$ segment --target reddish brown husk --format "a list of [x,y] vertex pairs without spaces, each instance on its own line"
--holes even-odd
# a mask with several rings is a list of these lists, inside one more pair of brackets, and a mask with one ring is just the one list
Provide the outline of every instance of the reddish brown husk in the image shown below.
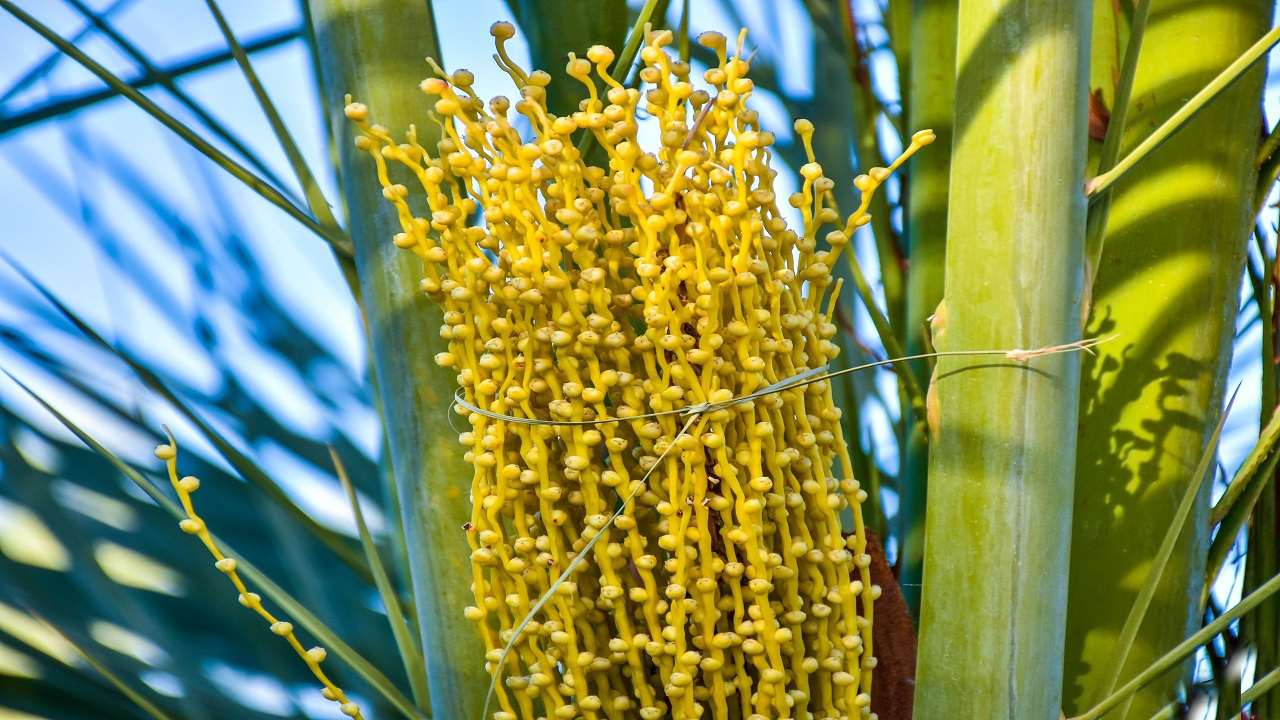
[[881,588],[883,594],[876,600],[873,630],[873,642],[877,664],[871,699],[871,711],[882,720],[912,720],[917,644],[916,632],[904,596],[888,562],[883,548],[873,531],[867,529],[867,552],[871,557],[870,573],[873,582]]

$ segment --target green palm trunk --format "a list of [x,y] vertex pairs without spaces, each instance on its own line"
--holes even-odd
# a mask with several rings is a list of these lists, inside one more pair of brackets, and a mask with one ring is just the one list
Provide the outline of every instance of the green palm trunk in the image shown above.
[[[1009,720],[1048,720],[1058,717],[1072,491],[1079,360],[1071,354],[1035,358],[1025,365],[1007,359],[941,357],[935,374],[938,423],[931,448],[923,604],[915,706],[917,718],[1005,718]],[[1017,3],[981,0],[960,4],[958,26],[958,65],[946,266],[946,314],[935,321],[935,342],[943,351],[1009,347],[1032,348],[1079,339],[1084,240],[1085,104],[1090,17],[1087,6],[1072,2]]]
[[455,379],[451,373],[434,365],[434,355],[447,349],[447,341],[440,338],[441,310],[420,292],[421,262],[389,241],[400,229],[394,210],[383,198],[369,156],[355,149],[350,139],[356,133],[343,114],[342,94],[351,93],[376,110],[376,119],[399,132],[416,122],[423,145],[432,146],[436,126],[426,121],[432,103],[417,87],[430,70],[422,58],[439,55],[433,17],[425,4],[345,0],[314,0],[310,2],[332,130],[338,142],[343,187],[384,421],[406,538],[409,569],[430,687],[432,715],[437,718],[478,718],[488,680],[482,661],[483,649],[473,624],[464,618],[461,609],[473,603],[469,550],[461,526],[471,518],[471,472],[449,423]]
[[[1094,288],[1089,335],[1120,334],[1085,362],[1082,385],[1063,705],[1068,715],[1089,705],[1104,693],[1112,647],[1219,416],[1238,303],[1242,264],[1251,221],[1262,73],[1257,68],[1147,158],[1114,189],[1103,254]],[[1152,3],[1125,128],[1124,149],[1132,148],[1266,31],[1272,3],[1251,0],[1206,3],[1178,0]],[[1208,482],[1202,496],[1163,575],[1161,586],[1118,679],[1124,682],[1200,625],[1199,598],[1208,528]],[[1175,670],[1139,693],[1123,717],[1144,719],[1170,701],[1179,675]]]

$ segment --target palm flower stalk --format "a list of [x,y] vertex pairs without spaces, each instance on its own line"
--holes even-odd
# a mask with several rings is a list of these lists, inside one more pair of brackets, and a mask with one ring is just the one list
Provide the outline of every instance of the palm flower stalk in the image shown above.
[[[915,710],[921,720],[959,717],[1046,720],[1059,717],[1079,387],[1079,360],[1064,354],[1021,367],[964,357],[939,358],[930,389],[928,498]],[[959,4],[957,27],[957,79],[948,206],[944,302],[931,321],[935,348],[946,352],[975,347],[1034,346],[1080,338],[1084,258],[1086,105],[1090,7],[1070,2],[1011,3],[975,0]]]
[[193,476],[178,477],[177,462],[178,450],[176,440],[165,428],[170,442],[155,447],[155,456],[165,462],[170,483],[178,497],[182,509],[186,516],[178,523],[182,531],[197,537],[215,559],[215,567],[226,575],[238,592],[238,602],[266,621],[272,633],[282,638],[291,646],[322,686],[321,693],[325,699],[338,703],[341,712],[354,720],[363,720],[361,709],[328,676],[320,666],[328,658],[326,649],[318,646],[306,649],[295,635],[292,623],[278,618],[263,605],[261,595],[250,590],[240,576],[236,559],[225,555],[204,521],[196,512],[192,498],[193,494],[200,486],[200,480]]
[[[432,150],[420,144],[414,126],[400,144],[356,102],[346,112],[363,130],[355,145],[372,156],[385,198],[396,206],[403,230],[393,241],[423,259],[422,290],[445,310],[441,334],[451,345],[436,361],[456,370],[462,396],[456,409],[472,426],[458,437],[474,470],[471,519],[461,531],[470,545],[475,603],[464,611],[480,628],[500,707],[492,718],[665,718],[868,717],[874,657],[871,630],[877,587],[871,582],[861,506],[867,495],[854,477],[824,367],[836,354],[832,270],[881,182],[933,135],[924,130],[896,163],[857,178],[862,205],[841,222],[828,179],[812,155],[812,123],[795,122],[808,154],[801,190],[788,199],[804,220],[800,232],[788,228],[775,197],[769,134],[749,106],[749,60],[717,32],[698,37],[720,60],[703,75],[713,91],[694,88],[688,64],[669,57],[670,32],[648,33],[639,76],[648,91],[624,87],[608,74],[614,51],[597,45],[565,68],[588,91],[577,112],[557,117],[545,106],[550,75],[517,67],[503,49],[514,27],[496,23],[497,59],[523,98],[480,101],[465,70],[426,79],[443,138]],[[407,170],[421,187],[432,216],[415,217],[408,187],[392,177]],[[641,111],[656,119],[660,148],[646,153],[639,140]],[[581,146],[592,140],[605,150],[608,168],[587,164]],[[508,116],[513,108],[534,130],[526,142]],[[831,250],[817,250],[821,232]],[[839,518],[851,508],[852,528]]]

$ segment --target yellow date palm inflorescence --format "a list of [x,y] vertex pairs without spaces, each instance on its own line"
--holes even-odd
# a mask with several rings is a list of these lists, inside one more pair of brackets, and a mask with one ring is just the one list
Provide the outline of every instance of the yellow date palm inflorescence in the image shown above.
[[[832,182],[813,159],[811,122],[794,123],[808,154],[801,191],[788,199],[804,219],[802,231],[789,230],[774,195],[770,148],[775,140],[745,103],[753,91],[740,37],[732,57],[725,36],[706,32],[698,41],[718,54],[719,64],[703,73],[713,92],[692,85],[689,65],[667,55],[671,32],[649,33],[641,55],[644,92],[622,85],[607,74],[615,53],[600,45],[569,61],[567,71],[587,88],[579,112],[556,118],[544,104],[549,75],[516,67],[502,49],[515,28],[497,22],[498,62],[520,89],[521,101],[479,99],[466,70],[425,79],[444,138],[428,150],[412,128],[400,144],[356,102],[345,110],[363,131],[355,143],[373,157],[386,198],[396,206],[404,230],[393,241],[423,259],[422,290],[445,309],[441,334],[451,345],[435,361],[457,371],[471,428],[459,436],[474,470],[472,519],[464,526],[472,551],[475,604],[464,613],[478,623],[499,688],[496,720],[667,718],[849,718],[870,716],[873,599],[861,506],[866,494],[852,473],[828,379],[729,403],[820,367],[835,357],[831,272],[881,182],[933,135],[918,132],[901,159],[857,178],[862,205],[842,222],[831,197]],[[425,197],[429,218],[414,214],[409,188],[392,180],[390,166],[408,168]],[[647,153],[638,141],[644,113],[656,121],[659,147]],[[574,143],[589,132],[607,165],[594,166]],[[515,129],[512,110],[533,128],[528,142]],[[822,230],[830,250],[817,249]]]

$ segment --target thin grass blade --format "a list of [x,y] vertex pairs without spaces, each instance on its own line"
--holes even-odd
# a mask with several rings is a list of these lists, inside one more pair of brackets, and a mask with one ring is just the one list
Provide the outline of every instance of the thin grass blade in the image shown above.
[[1201,595],[1201,608],[1206,608],[1212,587],[1224,567],[1237,538],[1252,514],[1254,509],[1273,476],[1280,461],[1280,453],[1273,453],[1256,473],[1245,480],[1238,480],[1249,486],[1249,491],[1242,499],[1234,504],[1221,523],[1209,549],[1206,565],[1206,573]]
[[95,12],[80,0],[66,0],[95,27],[138,65],[147,75],[155,77],[158,83],[193,114],[211,132],[233,149],[267,180],[287,195],[283,182],[268,166],[257,157],[249,147],[205,109],[202,105],[184,91],[166,74],[161,70],[136,46],[104,19],[102,15]]
[[35,18],[16,6],[11,0],[0,0],[0,7],[46,39],[83,66],[117,92],[137,105],[207,157],[267,200],[293,217],[314,233],[332,244],[340,252],[350,255],[351,249],[345,238],[335,236],[293,203],[276,187],[256,175],[216,148],[185,125]]
[[124,695],[144,712],[156,720],[175,720],[175,718],[167,713],[125,682],[106,665],[99,660],[85,648],[60,631],[55,625],[46,621],[37,614],[28,609],[28,613],[41,622],[53,632],[57,634],[73,647],[86,662],[104,677]]
[[[906,356],[887,317],[882,313],[877,305],[871,288],[863,272],[854,252],[850,251],[848,255],[856,291],[871,318],[877,334],[889,356],[893,358],[900,358]],[[926,400],[924,392],[919,385],[909,365],[904,361],[895,361],[893,367],[901,385],[909,401],[914,415],[917,421],[923,423],[927,420]]]
[[1242,694],[1241,701],[1246,704],[1255,700],[1273,688],[1280,686],[1280,668],[1275,668],[1261,678],[1255,681],[1253,685]]
[[1110,170],[1089,180],[1086,186],[1086,193],[1092,203],[1144,157],[1170,137],[1205,107],[1260,61],[1275,44],[1280,41],[1280,26],[1276,26],[1211,81],[1141,143]]
[[1229,628],[1232,623],[1250,612],[1280,591],[1280,576],[1278,574],[1199,631],[1188,637],[1124,685],[1088,711],[1070,720],[1095,720],[1116,707],[1135,691],[1177,665],[1192,654],[1196,649]]
[[[43,121],[63,116],[102,102],[117,98],[120,94],[113,86],[71,95],[60,96],[26,110],[0,118],[0,135],[4,135]],[[220,51],[198,55],[163,68],[162,72],[165,76],[176,79],[232,60],[230,52]],[[257,36],[244,44],[245,50],[251,54],[271,49],[298,39],[301,33],[300,28],[290,28]],[[137,91],[160,83],[157,76],[141,74],[123,82]],[[62,58],[65,54],[58,50],[55,55]]]
[[373,576],[363,557],[350,546],[347,540],[331,530],[322,526],[301,509],[269,475],[206,422],[199,413],[170,389],[166,383],[147,366],[111,343],[43,286],[39,281],[5,255],[9,264],[18,272],[71,323],[88,338],[124,361],[147,386],[170,403],[199,428],[204,435],[236,470],[328,548],[363,579],[372,584]]
[[215,0],[205,0],[232,54],[238,64],[260,107],[266,116],[279,143],[286,156],[299,183],[302,187],[309,210],[321,225],[336,235],[346,234],[338,224],[329,204],[292,136],[253,68],[247,53],[238,41]]
[[414,641],[413,636],[399,599],[379,558],[377,547],[364,519],[355,489],[336,450],[330,446],[330,451],[336,473],[346,492],[354,514],[363,548],[380,596],[383,602],[398,650],[403,661],[417,707],[424,713],[429,713],[430,699],[424,658]]
[[[1149,9],[1150,0],[1138,0],[1133,19],[1116,87],[1112,110],[1100,155],[1098,172],[1104,172],[1114,167],[1119,158],[1135,76]],[[1090,263],[1086,282],[1092,285],[1101,258],[1110,206],[1110,193],[1089,208],[1086,231],[1086,257]]]
[[[55,50],[34,66],[26,73],[14,82],[0,94],[0,103],[7,102],[15,96],[49,74],[64,55]],[[126,8],[134,0],[116,0],[102,11],[99,16],[104,19],[109,17],[113,14]],[[81,42],[95,29],[91,23],[86,25],[70,39],[73,44]]]
[[1213,509],[1210,517],[1212,526],[1222,522],[1252,481],[1259,477],[1258,469],[1275,450],[1280,442],[1280,412],[1276,412],[1261,433],[1258,441],[1248,455],[1225,492]]

